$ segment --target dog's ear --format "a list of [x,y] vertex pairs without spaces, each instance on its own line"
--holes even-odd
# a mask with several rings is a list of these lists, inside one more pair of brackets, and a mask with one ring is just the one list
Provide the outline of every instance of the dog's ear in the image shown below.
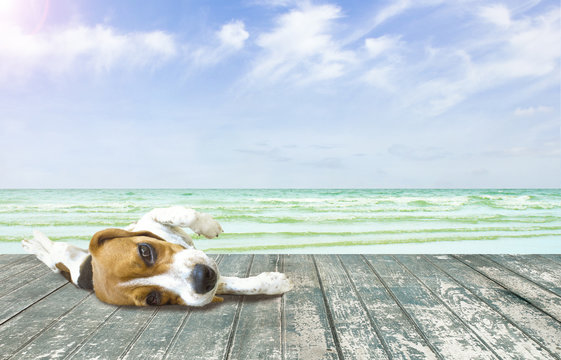
[[120,229],[114,228],[110,228],[108,229],[102,230],[95,233],[90,242],[89,249],[91,254],[92,253],[106,242],[112,239],[132,237],[139,236],[145,236],[153,238],[158,240],[165,241],[164,239],[148,231],[144,231],[132,232]]

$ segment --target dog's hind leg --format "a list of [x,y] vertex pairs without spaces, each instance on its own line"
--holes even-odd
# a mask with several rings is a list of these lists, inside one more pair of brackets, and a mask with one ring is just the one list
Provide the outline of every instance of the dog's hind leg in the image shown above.
[[34,238],[22,241],[22,245],[25,251],[34,255],[54,272],[60,273],[69,281],[79,287],[87,289],[93,289],[91,278],[91,257],[88,251],[67,243],[54,242],[42,233],[38,231],[34,231]]

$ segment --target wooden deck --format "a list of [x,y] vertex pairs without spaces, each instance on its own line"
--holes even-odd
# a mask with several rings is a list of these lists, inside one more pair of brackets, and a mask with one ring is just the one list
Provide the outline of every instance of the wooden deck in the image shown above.
[[0,359],[98,358],[103,359],[307,359],[495,359],[561,359],[561,255],[510,256],[506,255],[447,255],[433,256],[397,255],[282,255],[216,255],[222,274],[242,276],[276,270],[288,273],[296,288],[282,297],[226,297],[224,302],[203,308],[171,306],[138,308],[113,306],[102,303],[91,293],[76,288],[32,257],[25,255],[0,255]]

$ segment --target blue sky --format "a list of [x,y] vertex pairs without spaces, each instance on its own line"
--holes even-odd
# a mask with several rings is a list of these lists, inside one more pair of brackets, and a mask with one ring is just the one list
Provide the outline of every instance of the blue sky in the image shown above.
[[0,0],[0,188],[176,187],[225,188],[329,187],[400,188],[560,187],[561,179],[560,125],[560,83],[561,30],[559,1],[515,1],[511,2],[422,0],[319,2],[271,0],[209,2],[205,1],[140,1]]

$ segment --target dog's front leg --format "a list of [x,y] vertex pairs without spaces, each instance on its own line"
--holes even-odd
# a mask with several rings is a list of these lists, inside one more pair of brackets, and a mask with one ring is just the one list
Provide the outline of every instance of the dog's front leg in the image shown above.
[[203,235],[208,238],[214,238],[224,231],[223,230],[219,223],[208,214],[198,212],[192,209],[186,208],[182,206],[174,206],[167,208],[157,208],[149,212],[146,216],[161,224],[182,227],[188,227],[198,234]]
[[286,276],[285,274],[277,272],[265,272],[258,275],[246,278],[232,277],[220,277],[216,294],[247,295],[255,295],[259,294],[274,295],[282,294],[292,289],[293,286],[291,282]]

